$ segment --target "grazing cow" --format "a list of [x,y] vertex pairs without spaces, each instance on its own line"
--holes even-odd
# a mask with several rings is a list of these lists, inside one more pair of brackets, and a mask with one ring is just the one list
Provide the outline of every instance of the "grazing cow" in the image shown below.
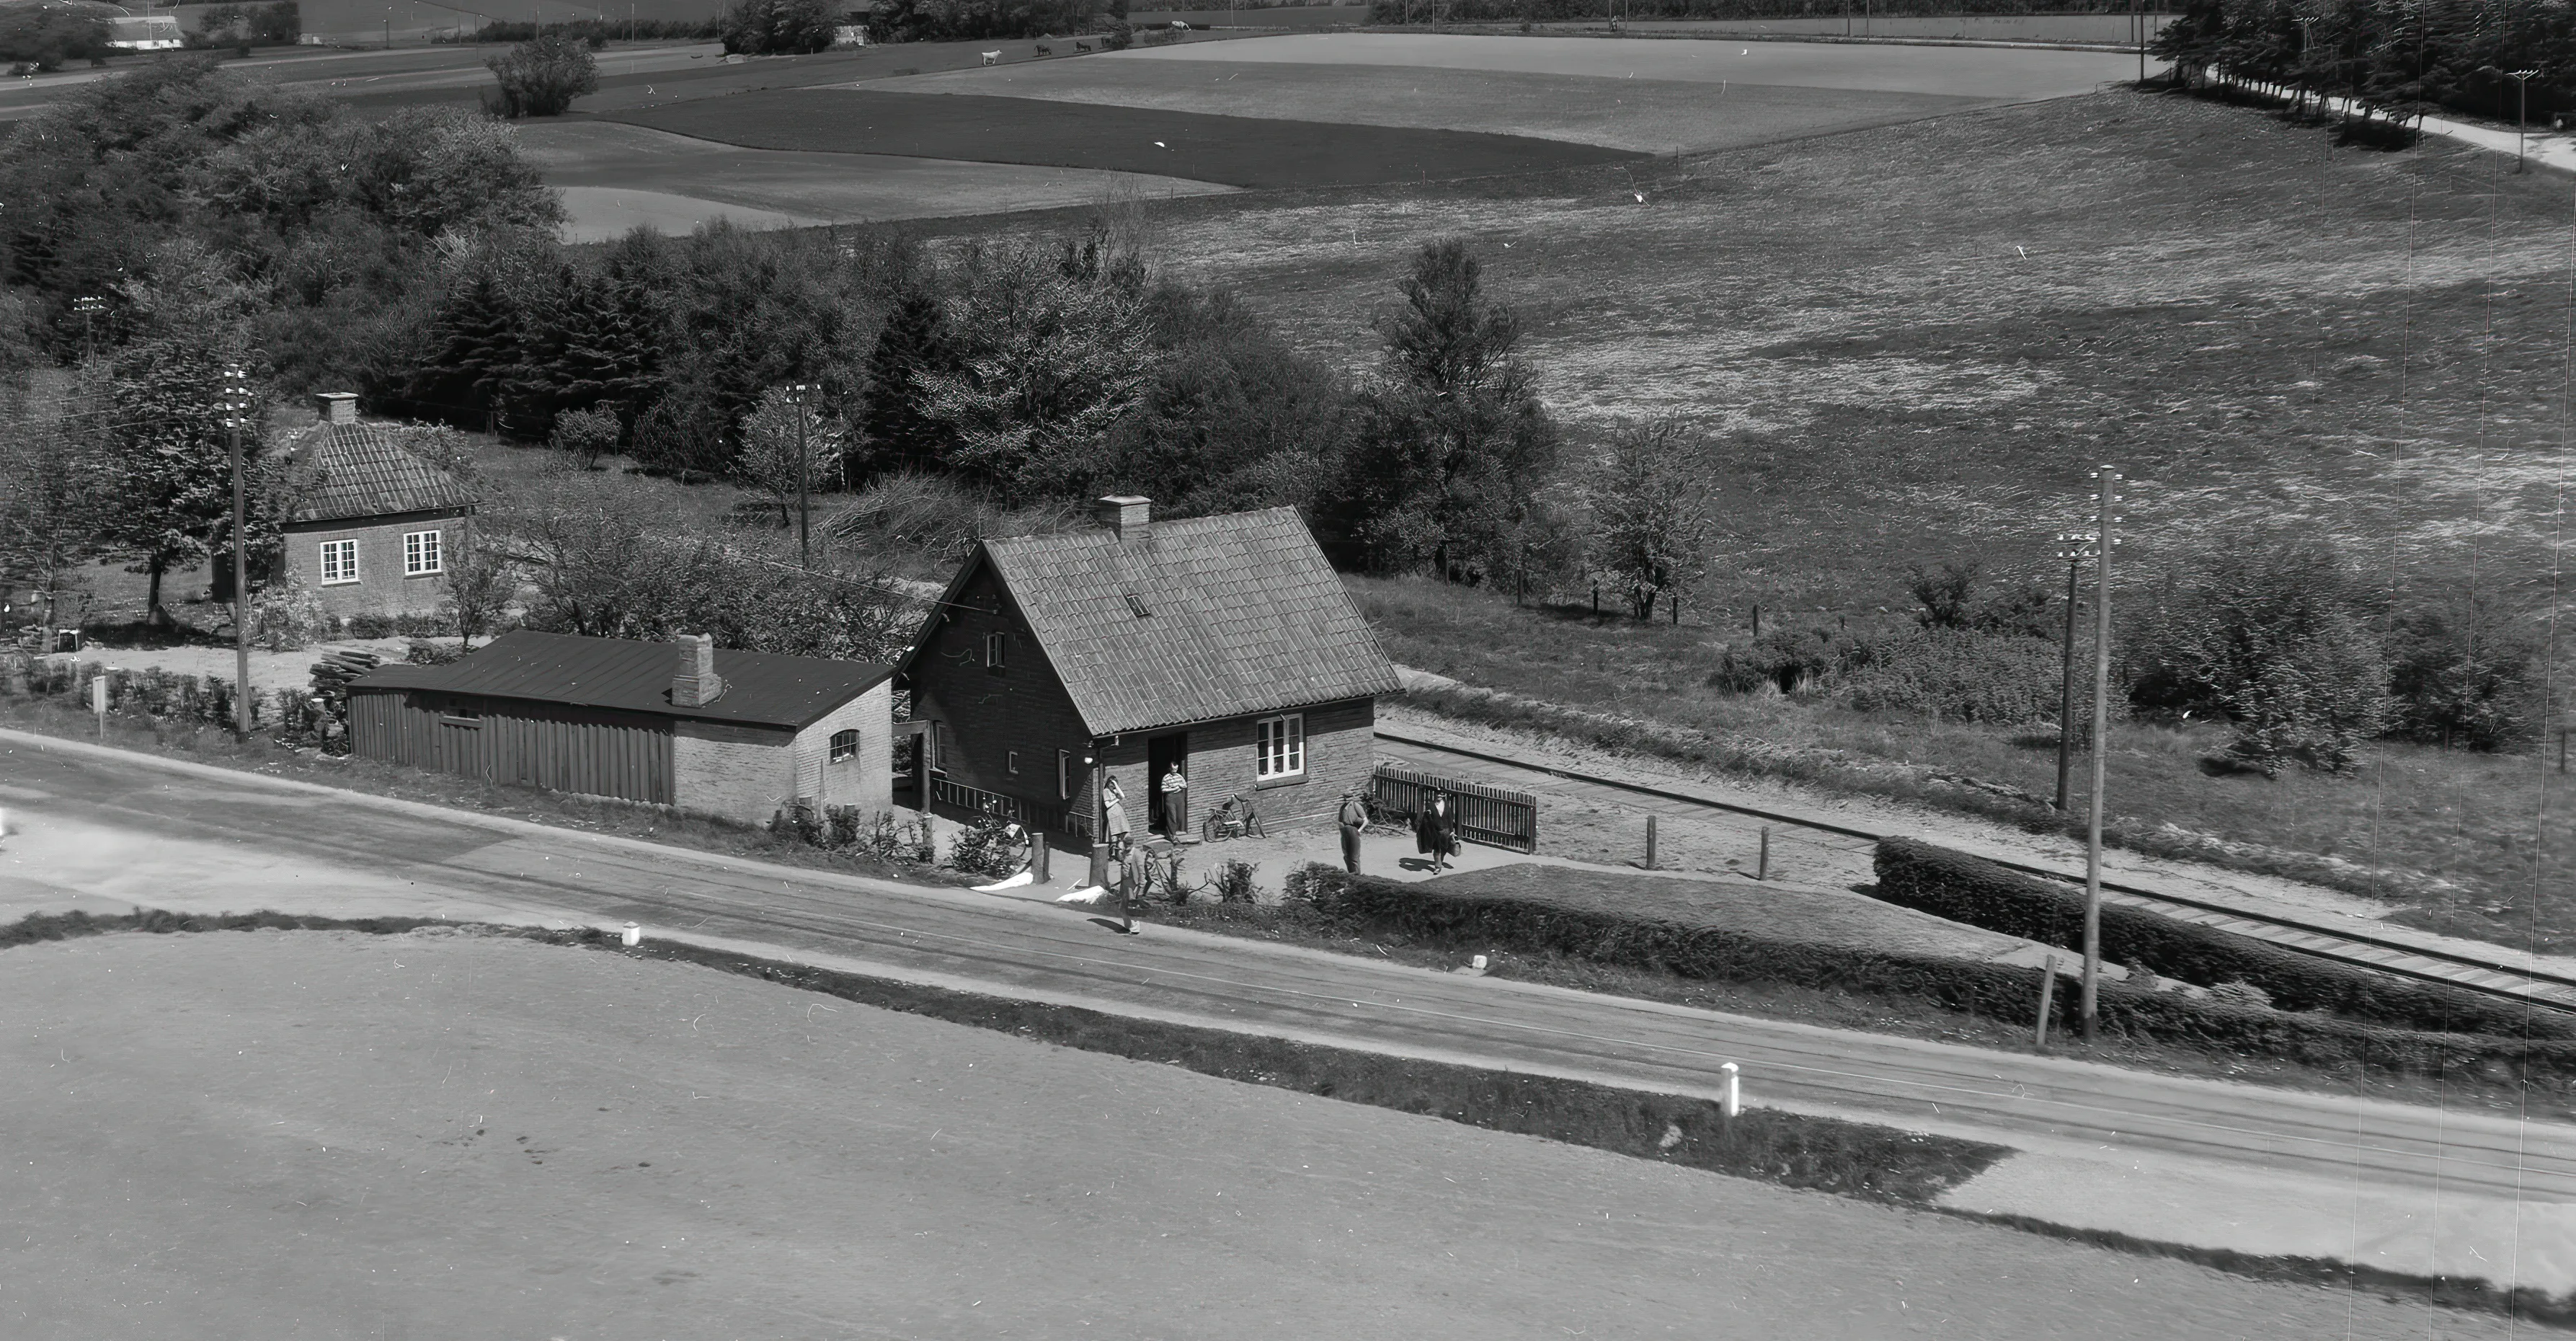
[[1050,46],[1042,44],[1036,44],[1035,49],[1036,55],[1041,58],[1049,56],[1052,54]]
[[1076,51],[1082,53],[1087,53],[1093,51],[1093,45],[1088,42],[1076,40],[1074,44]]
[[983,65],[991,66],[997,63],[1002,53],[998,50],[980,53]]

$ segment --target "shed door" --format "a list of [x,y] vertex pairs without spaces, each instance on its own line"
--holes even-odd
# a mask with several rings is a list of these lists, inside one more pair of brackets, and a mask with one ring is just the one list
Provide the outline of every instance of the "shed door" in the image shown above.
[[482,721],[478,713],[441,712],[437,717],[433,759],[436,770],[469,776],[480,776]]

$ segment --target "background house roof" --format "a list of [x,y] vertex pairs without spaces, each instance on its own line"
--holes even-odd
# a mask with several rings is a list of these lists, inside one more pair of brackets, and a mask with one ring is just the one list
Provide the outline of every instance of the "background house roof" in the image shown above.
[[513,631],[452,664],[386,666],[351,683],[353,690],[419,689],[647,712],[678,718],[801,729],[891,676],[892,668],[883,665],[740,651],[715,650],[715,669],[726,685],[716,701],[697,708],[677,707],[671,701],[672,680],[682,665],[683,648],[678,644]]
[[1392,692],[1398,685],[1393,667],[1295,510],[1281,509],[1153,522],[1143,535],[1125,539],[1108,527],[983,542],[980,553],[995,567],[1092,733],[1098,735],[1232,717]]
[[474,491],[448,471],[404,447],[395,434],[382,424],[324,422],[306,433],[291,451],[300,493],[289,517],[290,523],[324,522],[469,507],[477,501]]

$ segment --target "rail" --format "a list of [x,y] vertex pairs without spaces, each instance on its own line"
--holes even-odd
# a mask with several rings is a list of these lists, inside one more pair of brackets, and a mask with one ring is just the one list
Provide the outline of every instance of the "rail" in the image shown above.
[[965,819],[978,814],[995,813],[1032,831],[1075,835],[1088,840],[1089,826],[1063,808],[973,787],[935,775],[929,781],[929,800],[934,807],[944,807],[955,813],[950,818]]
[[[2576,1009],[2576,978],[2441,948],[2333,929],[2263,911],[2105,880],[2101,887],[2107,892],[2242,920],[2357,947],[2521,979],[2542,990],[2522,990],[2474,981],[2451,973],[2390,963],[2382,958],[2266,937],[2265,943],[2301,953],[2402,976],[2565,1009]],[[1375,735],[1392,743],[1470,758],[1549,776],[1875,843],[1893,835],[1774,810],[1578,772],[1512,756],[1458,746],[1410,735],[1380,724]],[[2080,883],[2083,877],[2062,870],[1999,858],[1982,858],[2007,869],[2061,882]]]

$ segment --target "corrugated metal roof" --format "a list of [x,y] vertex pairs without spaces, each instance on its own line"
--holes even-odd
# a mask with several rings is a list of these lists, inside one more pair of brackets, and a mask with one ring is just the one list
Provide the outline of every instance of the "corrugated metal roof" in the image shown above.
[[1124,540],[1110,527],[982,542],[976,561],[992,563],[1092,733],[1100,735],[1238,716],[1392,692],[1398,684],[1394,669],[1303,521],[1292,508],[1153,522],[1141,536]]
[[671,683],[681,664],[682,649],[675,644],[521,631],[507,633],[458,661],[442,665],[387,665],[353,682],[352,689],[422,689],[646,712],[679,718],[792,728],[807,726],[893,674],[885,665],[717,649],[714,665],[726,688],[713,703],[691,709],[671,703]]
[[472,490],[448,471],[408,450],[384,425],[364,422],[334,423],[325,421],[306,433],[291,450],[300,495],[289,519],[293,522],[326,522],[473,506],[477,499]]

